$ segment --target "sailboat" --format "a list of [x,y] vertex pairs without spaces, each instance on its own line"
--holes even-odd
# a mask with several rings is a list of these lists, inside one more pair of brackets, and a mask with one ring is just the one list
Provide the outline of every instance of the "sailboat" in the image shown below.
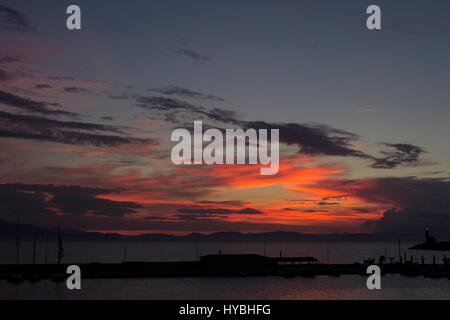
[[[37,282],[41,280],[40,276],[37,273],[33,272],[29,274],[26,277],[29,282],[33,283]],[[34,267],[36,260],[36,233],[34,233],[33,236],[33,248],[32,263]]]
[[[60,226],[60,223],[58,226],[58,250],[57,255],[58,265],[62,264],[61,263],[62,258],[64,257],[64,253],[62,241]],[[64,273],[59,271],[59,272],[54,275],[51,279],[51,281],[56,282],[60,282],[64,281],[66,277]]]
[[[21,212],[17,211],[17,220],[16,241],[16,267],[19,268],[20,260],[20,213]],[[19,272],[11,274],[8,278],[7,281],[11,283],[20,283],[24,282],[24,278],[22,274]]]

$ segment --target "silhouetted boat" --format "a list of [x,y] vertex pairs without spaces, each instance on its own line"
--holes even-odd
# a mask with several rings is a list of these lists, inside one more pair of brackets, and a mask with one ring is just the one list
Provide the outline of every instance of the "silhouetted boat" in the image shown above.
[[31,274],[26,277],[26,278],[29,282],[34,283],[40,281],[41,279],[39,275],[35,273],[31,273]]
[[296,274],[295,275],[295,270],[291,268],[286,268],[281,271],[281,275],[286,278],[295,278]]
[[10,283],[22,283],[24,282],[24,278],[22,274],[16,273],[12,274],[6,280]]
[[308,268],[301,270],[299,274],[300,274],[300,276],[309,278],[314,277],[316,276],[316,272],[311,268]]
[[341,275],[340,271],[336,268],[332,267],[329,267],[328,270],[328,275],[330,276],[339,277]]
[[420,272],[417,268],[411,267],[405,266],[400,273],[405,276],[414,277],[416,277],[420,275],[421,274]]
[[59,283],[64,281],[66,278],[66,276],[65,275],[61,273],[57,273],[52,276],[50,280],[53,282]]
[[[21,212],[17,211],[17,215],[16,234],[16,266],[18,267],[20,263],[20,213]],[[22,274],[20,273],[12,273],[6,280],[10,283],[20,283],[24,282],[24,278]]]
[[423,274],[424,277],[427,278],[439,278],[443,276],[443,274],[437,270],[435,269],[431,270],[426,270]]

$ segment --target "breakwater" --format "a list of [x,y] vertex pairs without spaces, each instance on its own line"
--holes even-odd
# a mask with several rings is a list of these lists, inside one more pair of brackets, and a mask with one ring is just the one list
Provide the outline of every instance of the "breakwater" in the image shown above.
[[[363,263],[343,264],[326,264],[315,262],[304,262],[303,258],[271,258],[254,255],[236,255],[232,256],[222,255],[202,257],[200,261],[158,262],[91,263],[76,264],[81,268],[82,278],[136,278],[159,277],[189,277],[248,276],[269,276],[278,275],[286,277],[293,277],[297,276],[312,277],[319,275],[339,276],[349,274],[357,274],[366,275],[367,264]],[[29,278],[36,279],[53,279],[55,275],[64,276],[69,264],[1,264],[0,269],[0,279],[7,279],[19,275],[25,279]],[[379,264],[382,274],[400,274],[408,276],[420,276],[436,278],[450,278],[450,264],[420,264],[407,262],[409,263],[395,263]]]

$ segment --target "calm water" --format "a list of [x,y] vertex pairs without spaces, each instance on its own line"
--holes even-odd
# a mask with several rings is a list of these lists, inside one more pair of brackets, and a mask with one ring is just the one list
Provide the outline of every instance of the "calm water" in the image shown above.
[[[127,242],[127,261],[166,261],[195,260],[197,256],[216,253],[220,250],[224,253],[248,253],[265,254],[269,256],[279,256],[281,250],[283,256],[312,256],[325,263],[327,262],[327,244],[319,242],[281,243],[256,243],[214,242],[190,243],[182,242]],[[68,263],[110,262],[115,263],[123,261],[125,244],[121,242],[103,241],[93,242],[64,242],[64,257],[63,262]],[[329,263],[348,263],[359,262],[370,257],[377,258],[386,252],[388,257],[398,258],[398,243],[372,242],[338,242],[329,244]],[[415,243],[405,243],[401,245],[402,254],[406,251],[408,261],[413,254],[414,261],[420,262],[422,254],[426,263],[432,263],[432,256],[436,255],[436,261],[440,263],[445,255],[450,258],[450,252],[406,250]],[[15,263],[15,242],[0,242],[0,263]],[[21,242],[20,257],[21,263],[31,263],[33,243],[29,241]],[[56,263],[57,251],[56,243],[48,242],[48,263]],[[45,242],[38,242],[36,252],[36,263],[44,263],[45,251]]]
[[384,275],[381,280],[382,290],[367,290],[366,285],[366,277],[358,275],[348,275],[339,277],[318,276],[314,278],[298,278],[289,279],[278,277],[233,278],[185,278],[167,279],[163,278],[155,279],[108,279],[82,280],[82,289],[71,291],[66,288],[65,283],[54,283],[48,280],[44,280],[37,283],[10,284],[5,281],[0,281],[0,299],[193,299],[273,299],[277,300],[286,299],[445,299],[450,300],[450,279],[431,279],[420,277],[412,278],[396,275]]
[[[117,279],[83,279],[81,291],[71,291],[66,288],[65,283],[56,283],[46,280],[34,283],[11,284],[5,281],[0,281],[0,299],[228,299],[450,299],[450,279],[413,278],[397,275],[387,275],[382,277],[382,290],[369,291],[366,287],[366,277],[358,275],[346,275],[340,277],[318,276],[312,279],[299,277],[291,279],[279,277],[233,278]],[[314,256],[322,262],[327,261],[327,244],[315,242],[311,243],[266,243],[228,243],[210,242],[206,243],[148,242],[128,242],[127,247],[127,259],[137,261],[160,261],[193,260],[199,255],[216,253],[220,250],[224,253],[254,253],[278,256],[281,250],[283,256]],[[65,258],[64,263],[90,262],[121,262],[124,257],[124,243],[116,242],[64,242]],[[369,242],[365,243],[342,243],[329,244],[329,263],[351,263],[371,257],[377,258],[386,252],[388,256],[398,257],[398,243]],[[439,263],[444,255],[450,258],[450,252],[425,252],[406,250],[412,243],[404,243],[401,248],[407,252],[408,259],[413,254],[415,262],[420,260],[423,254],[427,263],[431,263],[433,254]],[[15,242],[0,242],[0,263],[15,263]],[[22,242],[21,247],[21,263],[30,263],[32,258],[32,242]],[[56,261],[56,244],[48,243],[48,263]],[[36,262],[43,263],[45,254],[45,244],[38,243]]]

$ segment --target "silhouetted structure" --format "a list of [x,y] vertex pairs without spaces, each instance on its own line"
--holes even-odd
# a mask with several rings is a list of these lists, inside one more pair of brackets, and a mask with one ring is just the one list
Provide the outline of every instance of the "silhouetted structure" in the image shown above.
[[312,257],[282,257],[278,258],[267,258],[279,265],[288,264],[312,264],[319,263],[319,262],[316,258]]
[[212,254],[200,257],[200,260],[203,270],[207,272],[222,273],[259,272],[264,272],[276,269],[280,266],[291,265],[311,264],[320,263],[315,257],[268,257],[255,254]]
[[441,250],[445,251],[450,250],[450,242],[446,241],[442,242],[437,242],[435,238],[432,236],[430,234],[429,228],[425,228],[425,241],[410,248],[410,249],[423,250]]
[[201,256],[200,259],[201,265],[203,270],[213,272],[246,272],[258,270],[263,270],[277,266],[276,263],[268,258],[267,257],[255,254],[210,254],[212,255]]

